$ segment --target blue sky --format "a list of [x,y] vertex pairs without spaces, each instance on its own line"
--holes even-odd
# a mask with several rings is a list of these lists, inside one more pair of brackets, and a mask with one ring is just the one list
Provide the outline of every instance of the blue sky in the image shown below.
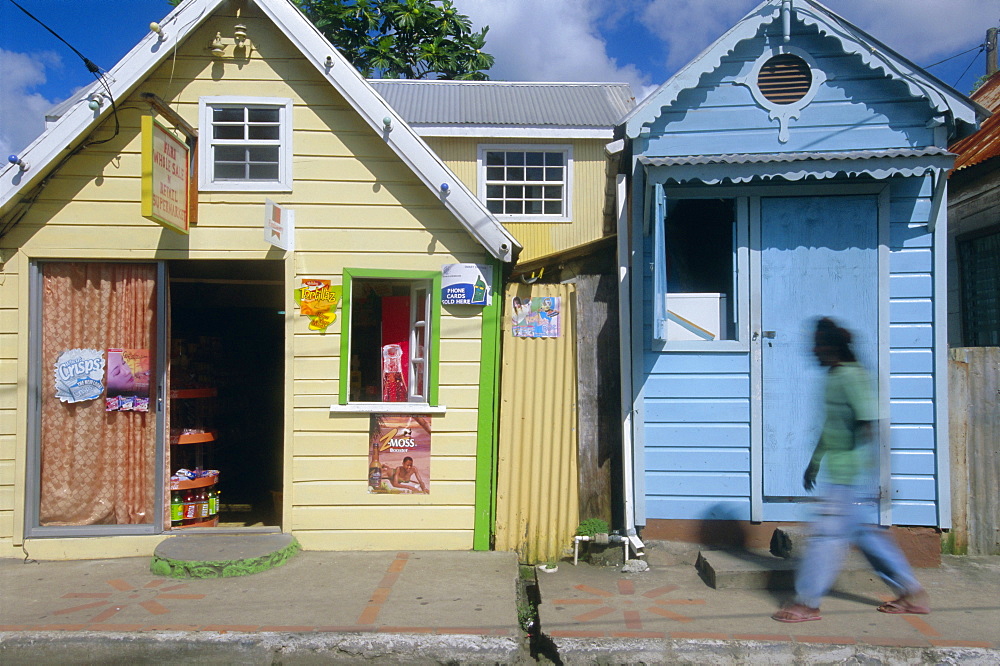
[[[640,97],[660,84],[758,4],[758,0],[456,0],[456,6],[478,26],[491,25],[486,49],[497,58],[491,74],[494,79],[549,81],[627,81]],[[77,54],[7,0],[0,0],[0,155],[20,150],[42,131],[44,111],[94,80]],[[1000,0],[826,0],[824,4],[923,67],[980,45],[989,26],[1000,25]],[[148,30],[148,24],[165,16],[172,8],[166,0],[16,0],[80,52],[104,69],[110,69]],[[928,70],[965,94],[985,69],[985,55],[973,51]]]

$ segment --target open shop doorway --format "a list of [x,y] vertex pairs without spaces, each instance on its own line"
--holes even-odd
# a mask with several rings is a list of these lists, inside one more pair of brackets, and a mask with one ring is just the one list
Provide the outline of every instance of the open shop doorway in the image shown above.
[[171,528],[176,530],[194,528],[239,528],[281,526],[284,388],[284,266],[281,260],[189,260],[169,262],[170,411],[168,469],[171,476]]

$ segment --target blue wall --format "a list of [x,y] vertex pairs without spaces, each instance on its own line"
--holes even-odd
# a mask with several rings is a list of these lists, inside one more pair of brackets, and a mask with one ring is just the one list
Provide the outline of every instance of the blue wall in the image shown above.
[[[750,519],[751,485],[762,481],[751,477],[751,358],[748,351],[657,351],[652,341],[651,237],[642,237],[642,222],[633,225],[645,247],[635,273],[643,277],[642,371],[636,388],[643,390],[644,471],[636,487],[644,489],[645,519]],[[777,125],[755,101],[746,86],[734,84],[774,39],[761,36],[741,43],[715,71],[702,75],[697,88],[686,90],[652,125],[650,135],[635,140],[636,155],[659,156],[875,149],[934,145],[933,132],[925,127],[930,117],[928,103],[911,97],[904,86],[866,68],[858,57],[842,55],[836,40],[800,29],[791,43],[811,53],[829,79],[797,120],[791,120],[789,142],[779,143]],[[936,526],[937,510],[934,353],[934,237],[927,227],[932,195],[930,177],[892,177],[890,183],[888,283],[888,311],[892,523]],[[765,505],[763,520],[785,520],[805,517],[800,505]],[[636,200],[640,202],[646,187],[637,179]],[[743,187],[745,197],[753,194],[753,184]],[[796,181],[803,187],[817,187],[804,181]]]

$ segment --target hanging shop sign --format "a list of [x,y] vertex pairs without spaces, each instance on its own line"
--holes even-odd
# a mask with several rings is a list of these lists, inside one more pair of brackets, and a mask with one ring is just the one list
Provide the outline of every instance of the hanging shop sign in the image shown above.
[[105,362],[102,350],[78,348],[64,351],[59,356],[54,366],[55,394],[61,402],[72,403],[96,399],[104,393],[104,376]]
[[185,142],[178,139],[150,116],[141,116],[142,165],[141,192],[141,215],[178,233],[189,234],[189,149]]
[[343,287],[339,285],[331,285],[331,281],[327,279],[303,278],[301,287],[294,291],[294,298],[300,309],[300,315],[310,317],[309,330],[323,331],[336,320],[336,310],[341,300]]
[[492,284],[493,270],[491,265],[467,264],[451,264],[442,266],[442,283],[441,305],[489,305],[492,300]]
[[265,199],[264,237],[267,242],[286,251],[294,251],[294,211],[283,207],[269,199]]
[[149,349],[107,349],[107,380],[106,411],[126,411],[149,412],[150,379]]
[[512,332],[515,337],[538,338],[556,338],[561,336],[561,321],[560,317],[561,297],[543,296],[523,300],[515,296],[511,302]]
[[382,494],[430,494],[431,430],[431,417],[426,415],[370,414],[370,431],[368,486],[369,493]]

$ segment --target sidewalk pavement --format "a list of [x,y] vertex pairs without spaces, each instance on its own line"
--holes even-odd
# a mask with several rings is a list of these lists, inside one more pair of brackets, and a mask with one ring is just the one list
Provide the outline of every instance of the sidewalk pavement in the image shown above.
[[[175,579],[150,574],[148,558],[45,562],[0,561],[0,663],[237,663],[256,664],[375,660],[385,663],[525,663],[533,661],[528,640],[519,627],[518,564],[513,553],[423,551],[419,552],[301,552],[281,567],[248,576],[213,579]],[[874,580],[869,590],[836,595],[823,606],[823,621],[789,625],[769,619],[781,598],[763,590],[711,589],[697,576],[691,552],[652,543],[647,555],[650,571],[624,575],[619,568],[562,562],[556,574],[538,573],[538,613],[544,656],[567,663],[810,663],[873,659],[883,662],[997,664],[1000,660],[1000,558],[945,558],[941,568],[917,570],[932,596],[933,614],[925,616],[889,616],[874,611],[887,590]]]

